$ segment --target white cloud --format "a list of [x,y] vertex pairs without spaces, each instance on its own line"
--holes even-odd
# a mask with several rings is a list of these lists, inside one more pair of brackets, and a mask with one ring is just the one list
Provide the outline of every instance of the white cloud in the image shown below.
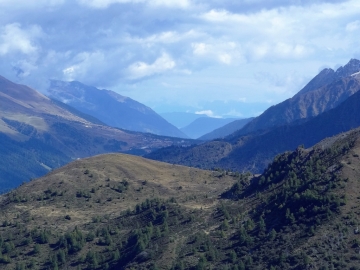
[[163,52],[162,56],[155,60],[153,64],[148,64],[144,62],[139,61],[139,62],[134,63],[128,67],[128,75],[129,79],[138,79],[149,76],[162,73],[168,71],[172,69],[176,66],[176,64],[172,58],[167,54]]
[[208,52],[207,45],[204,43],[194,43],[192,44],[193,52],[196,55],[204,55]]
[[198,32],[194,30],[190,30],[182,33],[177,31],[166,31],[156,34],[145,37],[133,37],[129,36],[125,38],[125,41],[129,43],[136,43],[141,44],[147,46],[151,46],[159,44],[172,44],[180,42],[186,40],[190,40],[195,39],[203,35],[203,34]]
[[209,117],[216,118],[221,118],[221,116],[214,115],[216,114],[211,110],[203,110],[201,111],[196,111],[195,114],[201,115],[205,115]]
[[347,30],[345,31],[352,32],[353,32],[359,29],[360,29],[360,21],[358,20],[351,22],[347,24],[345,29]]
[[234,42],[221,42],[211,41],[214,43],[203,43],[205,42],[193,43],[191,45],[194,56],[203,57],[210,59],[213,59],[220,63],[224,64],[229,65],[234,62],[240,63],[243,62],[241,48]]
[[144,3],[149,5],[152,6],[163,6],[173,8],[186,8],[190,6],[190,1],[188,0],[78,0],[78,2],[84,5],[89,6],[93,8],[98,8],[103,9],[109,7],[110,5],[118,3],[119,4],[131,3],[132,4]]
[[96,70],[94,67],[103,68],[106,64],[105,54],[101,51],[95,51],[93,52],[82,52],[77,54],[76,56],[72,57],[68,54],[68,58],[72,61],[67,60],[67,62],[70,62],[70,65],[65,67],[62,71],[64,76],[63,79],[71,81],[74,80],[81,80],[88,76]]
[[[38,82],[49,78],[81,81],[87,84],[116,90],[145,103],[161,106],[160,100],[193,105],[192,111],[208,109],[219,114],[219,110],[211,106],[199,105],[206,100],[236,100],[240,97],[247,97],[247,103],[238,102],[233,108],[226,108],[226,111],[237,110],[237,106],[247,107],[238,110],[247,116],[252,102],[265,102],[270,99],[275,103],[290,97],[315,75],[323,64],[333,67],[337,64],[345,65],[349,58],[359,56],[360,1],[356,0],[253,0],[152,0],[39,0],[35,1],[13,0],[0,0],[0,74],[37,88]],[[179,99],[179,95],[186,95],[187,99]],[[262,111],[265,107],[259,107],[255,111]],[[179,88],[168,88],[174,84]]]
[[22,29],[20,23],[11,23],[13,24],[8,24],[4,26],[1,30],[0,39],[0,55],[4,55],[13,52],[20,52],[24,54],[31,54],[35,53],[39,48],[34,44],[33,40],[38,37],[42,34],[41,28],[38,26],[32,26],[26,29]]
[[341,25],[344,20],[345,27],[348,32],[357,30],[360,26],[359,20],[348,22],[349,20],[360,15],[360,1],[349,0],[342,3],[324,3],[318,2],[308,6],[293,6],[269,9],[263,9],[258,11],[246,13],[233,13],[224,9],[215,9],[202,13],[199,18],[213,25],[217,30],[221,29],[223,36],[231,36],[242,47],[244,55],[251,61],[253,60],[258,61],[265,59],[270,59],[275,60],[279,58],[295,59],[304,58],[311,56],[330,45],[332,50],[345,50],[353,44],[346,42],[349,38],[344,39],[344,33],[341,32]]
[[0,0],[0,7],[7,8],[33,8],[44,7],[48,6],[48,7],[61,5],[62,4],[66,1],[64,0],[38,0],[34,1],[14,0]]

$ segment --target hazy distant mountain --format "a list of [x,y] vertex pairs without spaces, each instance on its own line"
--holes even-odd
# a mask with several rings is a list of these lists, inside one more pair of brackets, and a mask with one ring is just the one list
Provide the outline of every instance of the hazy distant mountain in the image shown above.
[[352,58],[349,63],[343,67],[338,68],[336,72],[331,69],[325,69],[312,80],[297,94],[293,97],[281,103],[271,107],[262,114],[249,123],[236,134],[236,136],[244,135],[257,130],[265,129],[289,123],[298,119],[302,119],[316,116],[323,112],[336,107],[349,97],[360,89],[360,80],[355,76],[350,76],[353,74],[360,71],[360,61]]
[[212,141],[199,145],[195,145],[187,148],[174,146],[161,149],[147,155],[145,157],[157,160],[172,163],[202,168],[212,168],[217,167],[241,171],[251,171],[255,173],[261,172],[276,155],[285,151],[293,150],[298,146],[303,144],[308,148],[323,139],[360,126],[360,92],[357,92],[337,107],[308,120],[304,123],[301,121],[277,127],[263,131],[259,131],[245,136],[230,136],[223,140],[218,140]]
[[[203,168],[219,167],[242,171],[247,170],[258,172],[262,171],[275,156],[282,152],[293,149],[302,143],[308,147],[325,138],[351,129],[360,126],[360,72],[333,82],[316,90],[309,91],[291,100],[272,107],[259,117],[255,119],[240,130],[223,139],[210,142],[188,148],[170,147],[151,153],[147,157],[161,161]],[[280,124],[288,116],[294,120],[290,123]],[[270,127],[266,125],[265,119],[279,125]],[[250,127],[255,128],[253,132],[247,131],[243,136],[243,130]],[[291,113],[308,117],[297,119]],[[262,129],[255,129],[257,124],[264,124]],[[292,109],[288,104],[296,104]]]
[[67,105],[52,101],[51,99],[28,87],[23,85],[16,84],[0,76],[0,139],[1,143],[0,154],[0,190],[6,187],[14,187],[31,178],[37,177],[74,159],[110,152],[120,152],[145,153],[153,149],[171,145],[173,143],[185,144],[190,142],[182,139],[126,131],[102,125],[100,121],[77,111],[73,109],[69,110]]
[[52,98],[59,100],[75,108],[80,111],[93,116],[97,118],[108,125],[124,129],[135,131],[146,132],[160,135],[176,137],[185,137],[187,136],[148,107],[130,98],[118,94],[109,90],[100,90],[95,87],[85,85],[76,81],[71,82],[57,81],[52,80],[47,94]]
[[206,117],[202,117],[195,120],[191,123],[185,127],[180,129],[180,130],[184,133],[189,137],[195,139],[200,137],[216,129],[236,120],[238,119],[233,118],[218,118]]
[[231,122],[206,134],[198,138],[200,140],[212,140],[220,138],[223,138],[231,134],[245,126],[245,125],[255,118],[247,118],[245,119],[239,119]]
[[202,115],[193,113],[181,112],[169,112],[167,113],[160,113],[160,115],[170,123],[180,129],[188,125],[197,119],[201,117],[206,117],[206,115]]

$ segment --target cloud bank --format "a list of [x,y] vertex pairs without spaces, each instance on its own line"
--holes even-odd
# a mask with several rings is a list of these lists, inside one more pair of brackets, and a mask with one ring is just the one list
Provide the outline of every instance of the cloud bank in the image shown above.
[[[269,105],[268,101],[279,102],[293,95],[324,66],[333,67],[345,64],[351,58],[360,57],[359,41],[360,27],[360,2],[356,0],[341,1],[279,0],[207,0],[55,0],[25,1],[21,0],[0,0],[0,74],[13,80],[45,91],[47,79],[78,80],[87,84],[114,90],[143,102],[159,111],[182,110],[202,111],[211,109],[215,116],[230,111],[246,116],[252,111],[262,111]],[[251,102],[256,110],[248,109]],[[246,99],[246,105],[239,99]],[[205,107],[214,104],[218,107]]]

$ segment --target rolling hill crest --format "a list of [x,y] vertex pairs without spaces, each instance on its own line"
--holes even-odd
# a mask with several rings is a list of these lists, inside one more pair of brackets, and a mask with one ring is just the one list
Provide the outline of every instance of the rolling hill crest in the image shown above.
[[157,148],[170,145],[175,142],[186,145],[186,140],[175,138],[122,130],[108,126],[93,117],[80,112],[58,101],[54,101],[33,89],[26,86],[14,83],[0,76],[0,136],[1,140],[0,163],[0,189],[17,187],[22,182],[45,174],[50,170],[61,166],[74,159],[110,152],[127,152],[143,154]]
[[229,269],[319,269],[323,267],[338,269],[356,269],[358,265],[360,243],[358,238],[360,217],[359,211],[360,171],[360,130],[356,129],[322,141],[309,149],[300,148],[278,155],[260,175],[238,174],[225,170],[207,171],[148,160],[138,157],[120,154],[102,155],[73,162],[0,197],[0,268],[5,269],[24,268],[55,269],[224,269],[224,265]]

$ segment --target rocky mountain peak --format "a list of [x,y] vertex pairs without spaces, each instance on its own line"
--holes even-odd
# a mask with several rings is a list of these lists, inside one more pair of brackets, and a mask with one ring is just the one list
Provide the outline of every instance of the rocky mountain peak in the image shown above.
[[345,66],[341,67],[339,67],[336,71],[336,76],[339,78],[341,78],[349,76],[355,73],[360,71],[360,60],[356,59],[351,59]]
[[350,76],[355,73],[360,71],[360,60],[354,59],[352,59],[344,66],[339,67],[336,71],[330,68],[325,68],[309,82],[303,89],[298,92],[295,96],[298,96],[306,93],[312,91],[316,90],[337,80]]

